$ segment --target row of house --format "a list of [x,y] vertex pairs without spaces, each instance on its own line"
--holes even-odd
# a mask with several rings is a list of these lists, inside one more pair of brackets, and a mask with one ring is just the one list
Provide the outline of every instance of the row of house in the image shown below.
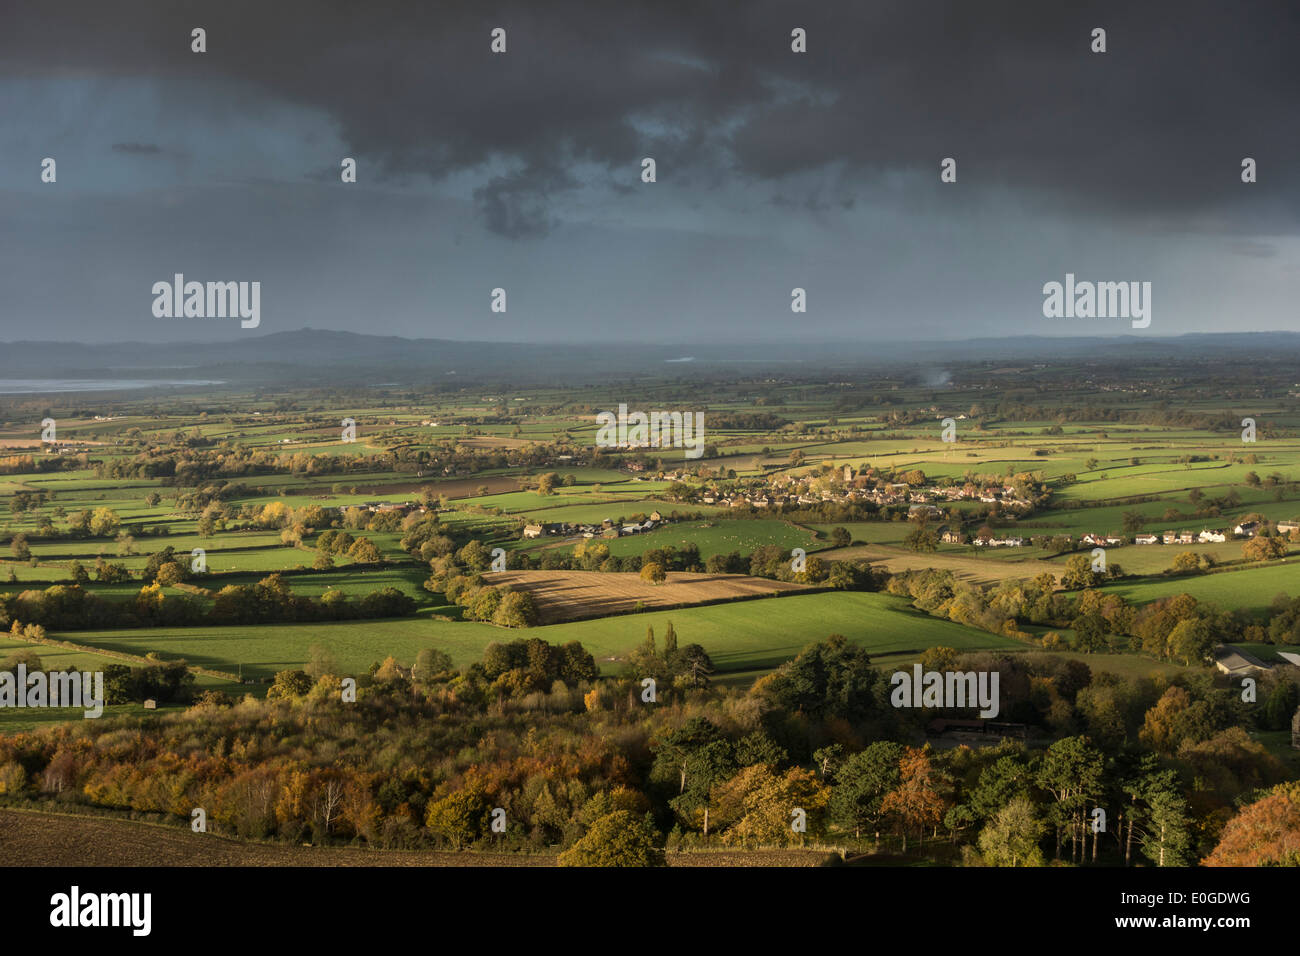
[[523,530],[523,538],[534,539],[544,536],[575,537],[593,538],[598,537],[613,538],[652,531],[665,521],[659,511],[654,511],[641,523],[619,524],[608,518],[604,519],[600,524],[572,524],[567,522],[526,524]]
[[1104,535],[1093,533],[1086,533],[1080,536],[1081,543],[1086,545],[1101,546],[1119,546],[1123,544],[1123,538],[1110,535]]
[[396,512],[404,516],[408,514],[423,514],[427,512],[427,508],[419,502],[409,501],[399,503],[380,501],[371,501],[358,504],[336,506],[335,510],[342,516],[351,508],[359,508],[364,511],[377,514],[382,513]]
[[[1203,529],[1199,533],[1190,531],[1166,531],[1161,534],[1148,533],[1136,535],[1134,541],[1139,545],[1167,544],[1223,543],[1228,540],[1229,532],[1222,529]],[[1232,529],[1231,534],[1237,537],[1248,538],[1255,537],[1259,529],[1259,523],[1252,521],[1239,524]],[[1279,523],[1279,530],[1287,522]]]

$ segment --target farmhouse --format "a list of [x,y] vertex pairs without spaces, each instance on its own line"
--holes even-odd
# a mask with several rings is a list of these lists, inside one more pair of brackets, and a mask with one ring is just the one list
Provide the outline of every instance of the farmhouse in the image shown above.
[[949,737],[967,741],[973,737],[996,737],[999,741],[1004,737],[1024,738],[1027,734],[1026,724],[992,720],[974,719],[957,719],[937,718],[930,721],[926,727],[927,735],[939,737]]
[[1276,523],[1276,530],[1281,534],[1287,534],[1296,531],[1300,531],[1300,521],[1280,521]]
[[1198,536],[1199,541],[1203,543],[1224,543],[1226,540],[1226,533],[1221,530],[1202,530]]
[[528,539],[541,537],[544,529],[541,524],[528,524],[524,526],[523,537]]
[[1259,524],[1256,520],[1237,524],[1233,529],[1233,533],[1238,536],[1253,537],[1258,532]]
[[941,535],[941,541],[945,543],[958,544],[962,544],[966,543],[966,537],[960,530],[946,530]]
[[1159,540],[1157,536],[1153,534],[1143,534],[1135,536],[1135,544],[1142,545],[1149,545],[1158,543]]

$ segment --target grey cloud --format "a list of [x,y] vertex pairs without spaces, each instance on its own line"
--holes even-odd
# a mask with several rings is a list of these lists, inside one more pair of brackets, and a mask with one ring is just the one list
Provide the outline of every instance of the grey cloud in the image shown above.
[[[336,119],[347,143],[393,172],[440,178],[503,157],[530,171],[586,160],[620,171],[642,155],[673,153],[677,170],[740,175],[760,186],[838,159],[865,185],[898,170],[931,177],[941,157],[957,157],[964,189],[1007,186],[1040,191],[1045,209],[1073,216],[1157,216],[1188,221],[1204,211],[1254,223],[1256,211],[1242,207],[1237,169],[1242,154],[1259,158],[1271,225],[1295,226],[1300,187],[1281,173],[1300,156],[1300,71],[1292,49],[1300,8],[1284,1],[1255,4],[1248,15],[1228,4],[1053,4],[952,0],[800,7],[768,0],[752,3],[566,0],[540,7],[518,1],[486,9],[472,1],[423,4],[289,1],[273,6],[245,0],[175,9],[142,2],[115,4],[111,16],[97,0],[82,0],[16,19],[0,46],[1,68],[51,76],[72,68],[153,75],[210,75],[218,99],[222,80],[251,82],[271,96],[325,111]],[[544,236],[549,186],[529,190],[517,176],[502,176],[480,189],[480,208],[490,227],[514,235]],[[209,53],[189,53],[189,28],[201,24],[208,30]],[[1108,30],[1109,53],[1089,53],[1089,31],[1098,24]],[[791,26],[808,29],[809,54],[789,52]],[[666,124],[662,135],[639,135],[632,121],[641,115]],[[507,28],[509,53],[489,53],[489,29]]]

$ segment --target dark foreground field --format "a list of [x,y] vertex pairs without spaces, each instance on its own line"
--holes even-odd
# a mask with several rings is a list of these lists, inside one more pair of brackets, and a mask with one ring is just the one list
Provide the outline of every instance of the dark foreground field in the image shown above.
[[[248,844],[208,834],[203,835],[172,827],[120,819],[0,810],[0,851],[6,866],[400,866],[479,867],[555,866],[554,855],[424,851],[380,851],[351,848],[326,848]],[[669,866],[818,866],[832,854],[811,850],[767,850],[667,854]]]

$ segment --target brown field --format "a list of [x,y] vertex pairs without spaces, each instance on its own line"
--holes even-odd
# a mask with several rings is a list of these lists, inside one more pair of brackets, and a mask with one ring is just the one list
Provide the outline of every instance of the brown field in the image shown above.
[[484,578],[493,585],[509,584],[513,589],[530,592],[536,602],[541,623],[548,624],[631,612],[639,602],[647,609],[667,609],[708,603],[770,596],[778,592],[808,590],[807,586],[742,575],[669,572],[665,583],[654,585],[642,581],[637,573],[607,573],[595,571],[507,571],[485,574]]
[[939,553],[922,554],[882,545],[863,545],[819,551],[817,556],[827,560],[841,560],[864,559],[893,573],[912,570],[933,569],[951,570],[957,578],[980,584],[988,584],[1012,578],[1032,578],[1045,571],[1059,578],[1064,569],[1062,565],[1035,558],[1014,561]]
[[[388,851],[341,847],[331,848],[250,844],[210,834],[195,834],[183,828],[110,817],[93,817],[0,809],[0,841],[6,866],[390,866],[479,867],[556,866],[555,855],[435,851]],[[829,851],[791,849],[667,854],[669,866],[818,866],[832,855]]]

